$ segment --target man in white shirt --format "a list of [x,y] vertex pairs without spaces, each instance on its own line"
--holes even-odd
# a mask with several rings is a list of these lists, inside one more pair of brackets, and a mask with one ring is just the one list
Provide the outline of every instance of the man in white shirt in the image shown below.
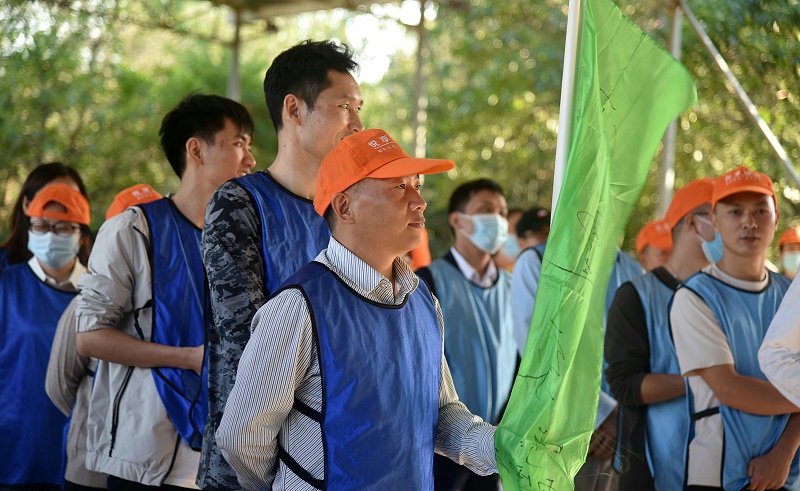
[[[507,238],[508,226],[507,218],[508,210],[502,186],[488,179],[478,179],[460,185],[452,194],[449,204],[449,222],[454,234],[454,244],[445,256],[434,261],[427,267],[417,271],[440,301],[445,327],[445,353],[460,400],[475,414],[494,424],[498,423],[506,406],[517,368],[517,348],[513,333],[510,298],[511,275],[495,264],[492,255],[498,252]],[[499,483],[499,475],[480,476],[446,458],[437,456],[433,459],[437,491],[478,490],[497,490]]]

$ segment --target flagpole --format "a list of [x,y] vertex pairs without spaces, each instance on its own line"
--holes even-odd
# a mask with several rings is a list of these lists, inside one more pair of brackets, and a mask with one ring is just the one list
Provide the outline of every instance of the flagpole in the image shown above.
[[581,12],[582,14],[581,4],[583,0],[573,0],[569,2],[563,71],[559,115],[559,120],[553,183],[553,194],[551,208],[551,215],[555,213],[558,200],[565,173],[570,141],[570,116],[572,112],[572,107],[574,91],[574,85],[577,57],[577,48],[580,32]]

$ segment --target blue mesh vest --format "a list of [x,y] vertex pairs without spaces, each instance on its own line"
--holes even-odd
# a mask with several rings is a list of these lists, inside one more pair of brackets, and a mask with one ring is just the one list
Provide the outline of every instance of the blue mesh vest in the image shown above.
[[[689,430],[689,419],[686,413],[686,396],[681,396],[670,400],[648,405],[645,437],[648,463],[657,489],[662,490],[675,489],[676,483],[684,482],[685,460],[679,457],[684,454]],[[668,309],[674,290],[659,280],[655,274],[649,272],[630,281],[636,290],[644,310],[650,348],[650,373],[670,374],[681,375],[669,325]]]
[[[761,292],[751,292],[737,289],[701,271],[685,281],[684,286],[694,292],[709,306],[727,338],[734,360],[735,371],[741,375],[767,380],[759,368],[757,354],[768,327],[790,283],[789,278],[769,271],[769,285]],[[775,444],[786,426],[788,415],[766,416],[753,415],[721,405],[719,409],[724,427],[724,452],[722,466],[722,483],[725,490],[738,491],[748,484],[747,470],[750,460],[769,451]],[[794,457],[789,475],[784,487],[792,491],[800,490],[800,453]],[[697,413],[689,396],[689,407],[694,421],[712,412],[713,408]]]
[[345,490],[384,489],[433,490],[433,460],[438,413],[442,355],[442,340],[438,318],[432,296],[423,281],[400,305],[383,305],[358,295],[324,265],[312,261],[286,281],[286,287],[298,287],[307,299],[318,349],[323,394],[321,424],[325,469],[322,483],[311,478],[280,448],[279,457],[293,472],[319,488],[338,491]]
[[[201,230],[183,216],[170,199],[164,198],[139,206],[146,216],[150,234],[150,256],[152,279],[152,301],[154,310],[151,341],[161,344],[179,347],[193,347],[205,344],[207,305],[208,300],[201,251]],[[202,376],[198,376],[194,371],[168,367],[152,368],[155,385],[172,423],[183,438],[193,449],[199,450],[208,413],[207,367],[204,362]]]
[[445,352],[455,387],[460,399],[470,411],[491,423],[497,423],[507,402],[516,372],[517,345],[513,332],[513,324],[510,301],[511,275],[499,269],[499,278],[492,287],[484,288],[468,281],[457,266],[444,259],[437,259],[428,266],[445,321]]
[[314,210],[312,201],[294,195],[280,185],[266,172],[258,172],[235,180],[248,192],[256,208],[259,216],[261,231],[262,257],[264,262],[265,294],[273,292],[292,274],[317,256],[328,244],[331,234],[323,218]]
[[0,462],[0,484],[11,485],[42,483],[63,484],[64,429],[67,419],[50,400],[45,391],[45,377],[52,344],[60,316],[76,294],[55,289],[38,279],[26,262],[7,267],[0,272],[0,352]]

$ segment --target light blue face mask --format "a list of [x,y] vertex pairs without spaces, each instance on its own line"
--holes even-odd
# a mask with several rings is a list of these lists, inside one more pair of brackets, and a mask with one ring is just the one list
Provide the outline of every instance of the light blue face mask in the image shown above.
[[[713,241],[706,241],[699,235],[697,236],[701,243],[701,247],[705,257],[710,264],[714,264],[720,261],[723,256],[724,249],[720,233],[715,231],[715,236]],[[710,226],[713,226],[710,221],[698,215],[695,215],[696,218]]]
[[80,238],[80,234],[73,234],[66,236],[58,235],[52,232],[41,234],[29,233],[28,248],[35,257],[44,264],[52,268],[57,269],[66,265],[77,256],[80,246],[79,242]]
[[520,248],[517,242],[517,235],[508,235],[507,239],[503,245],[503,251],[508,257],[515,258],[519,254]]
[[495,254],[502,246],[508,237],[508,221],[498,214],[482,214],[468,215],[461,212],[459,215],[473,222],[474,228],[473,234],[467,234],[463,229],[459,230],[479,249],[490,254]]
[[782,264],[784,273],[793,277],[797,275],[798,270],[800,266],[800,251],[793,251],[789,252],[785,252],[782,257]]

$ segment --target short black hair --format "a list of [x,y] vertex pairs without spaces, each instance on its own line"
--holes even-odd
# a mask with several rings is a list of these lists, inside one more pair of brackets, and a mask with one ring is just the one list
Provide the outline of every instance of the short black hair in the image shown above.
[[504,190],[496,181],[484,178],[467,182],[457,187],[452,194],[449,203],[448,214],[455,212],[464,212],[467,204],[475,193],[486,190],[505,196]]
[[186,163],[186,142],[193,137],[199,138],[210,144],[214,143],[215,134],[225,128],[225,120],[228,119],[242,131],[248,134],[252,137],[254,132],[254,123],[247,109],[239,103],[230,99],[215,95],[192,94],[186,97],[174,108],[163,117],[159,132],[162,149],[172,168],[180,178],[184,174]]
[[266,73],[263,85],[267,107],[276,133],[283,128],[282,113],[283,103],[287,95],[292,94],[305,102],[309,111],[313,111],[317,99],[320,93],[331,85],[327,71],[332,70],[342,73],[350,73],[359,67],[354,59],[352,50],[345,44],[340,45],[330,40],[322,41],[306,40],[284,51],[276,57]]
[[523,237],[523,235],[529,232],[534,233],[538,232],[546,226],[550,226],[551,216],[550,210],[540,207],[534,207],[524,213],[517,225],[516,232],[518,237]]

